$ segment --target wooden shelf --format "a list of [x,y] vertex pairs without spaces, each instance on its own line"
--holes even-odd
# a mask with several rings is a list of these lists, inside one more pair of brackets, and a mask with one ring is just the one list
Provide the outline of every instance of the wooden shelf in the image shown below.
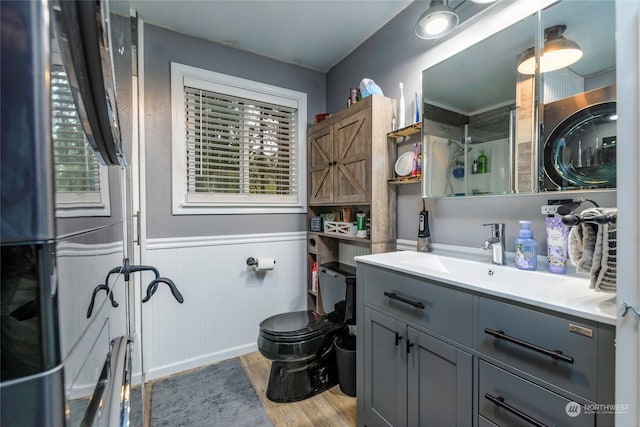
[[338,233],[313,232],[313,233],[323,237],[333,238],[335,239],[356,242],[366,244],[367,244],[371,243],[370,239],[357,237],[353,237],[344,235],[336,234]]
[[387,136],[389,138],[395,138],[393,139],[401,138],[420,133],[422,128],[422,124],[421,122],[415,123],[406,127],[388,133]]
[[388,180],[388,183],[394,185],[398,185],[411,184],[418,183],[422,182],[420,177],[399,177],[401,178],[396,178]]

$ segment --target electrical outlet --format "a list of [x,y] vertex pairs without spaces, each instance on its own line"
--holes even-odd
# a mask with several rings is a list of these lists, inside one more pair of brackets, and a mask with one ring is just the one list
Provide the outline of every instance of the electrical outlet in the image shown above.
[[547,205],[543,205],[541,208],[541,213],[544,215],[552,215],[556,214],[557,210],[560,206],[568,204],[574,201],[571,199],[547,199]]
[[544,215],[554,215],[557,211],[558,207],[562,205],[543,205],[541,208],[541,213]]

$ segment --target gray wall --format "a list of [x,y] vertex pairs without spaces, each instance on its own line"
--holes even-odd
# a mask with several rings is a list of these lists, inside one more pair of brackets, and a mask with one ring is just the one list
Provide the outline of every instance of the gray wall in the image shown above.
[[[332,113],[344,108],[349,87],[357,85],[363,77],[373,78],[388,97],[399,98],[398,82],[404,82],[407,117],[413,109],[411,101],[414,92],[420,91],[420,78],[425,60],[424,53],[439,42],[418,39],[414,34],[413,29],[417,19],[426,8],[426,2],[413,3],[342,61],[330,70],[327,76],[327,110]],[[514,251],[514,241],[519,229],[518,220],[533,220],[532,228],[541,254],[546,254],[544,217],[540,212],[540,206],[546,204],[547,199],[576,197],[582,195],[597,202],[603,206],[616,206],[615,191],[587,193],[552,193],[536,195],[482,196],[478,197],[426,200],[426,206],[430,213],[430,227],[434,242],[438,243],[477,247],[488,237],[489,231],[481,224],[491,222],[503,222],[507,224],[507,251]],[[397,221],[398,239],[417,240],[417,216],[422,207],[420,184],[398,186],[397,207]]]
[[170,62],[176,62],[307,93],[308,122],[312,124],[316,113],[325,112],[325,75],[321,73],[206,41],[150,25],[144,25],[144,111],[146,171],[147,237],[151,238],[300,231],[306,230],[306,216],[302,214],[244,215],[171,215],[171,112],[170,89]]

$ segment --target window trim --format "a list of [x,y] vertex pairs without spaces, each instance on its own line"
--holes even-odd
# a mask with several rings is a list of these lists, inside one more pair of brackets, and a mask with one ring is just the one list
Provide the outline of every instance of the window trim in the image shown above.
[[[55,203],[56,209],[55,213],[56,217],[90,217],[111,216],[109,186],[108,168],[98,163],[99,169],[100,192],[55,192]],[[99,193],[101,200],[96,200]]]
[[[306,213],[306,175],[305,171],[306,159],[307,99],[306,93],[301,92],[177,63],[171,61],[171,99],[172,121],[172,214],[177,215],[202,214],[249,214],[272,213]],[[239,202],[248,196],[233,195],[228,201],[187,201],[185,140],[184,129],[185,118],[184,99],[184,85],[256,100],[297,108],[297,165],[298,182],[297,201],[293,202],[278,203],[261,200],[264,196],[250,196],[249,201]]]
[[[63,218],[80,217],[107,217],[111,216],[111,209],[109,186],[109,173],[107,167],[97,162],[98,166],[100,186],[100,192],[60,192],[54,191],[55,205],[55,216]],[[55,39],[51,42],[51,64],[64,67],[58,45]],[[53,133],[50,129],[51,135],[52,150],[54,145],[53,137]],[[88,148],[93,156],[94,155],[89,146]]]

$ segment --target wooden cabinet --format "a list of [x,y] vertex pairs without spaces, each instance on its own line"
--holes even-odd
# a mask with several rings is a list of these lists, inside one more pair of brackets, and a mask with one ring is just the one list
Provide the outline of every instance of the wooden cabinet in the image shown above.
[[[372,95],[336,114],[309,128],[307,138],[308,196],[308,219],[332,212],[342,212],[342,208],[349,208],[352,213],[351,222],[355,221],[357,211],[365,213],[369,219],[367,237],[359,237],[347,234],[327,233],[322,230],[308,232],[308,290],[310,307],[322,313],[319,294],[311,289],[311,268],[315,261],[319,265],[334,261],[341,261],[340,246],[348,245],[356,247],[354,254],[376,253],[395,250],[396,228],[396,189],[388,184],[390,155],[386,136],[390,129],[396,100],[375,95]],[[353,260],[345,260],[353,265]]]
[[309,205],[320,204],[328,204],[368,203],[371,197],[372,149],[371,131],[372,125],[371,108],[365,108],[333,123],[322,126],[318,125],[310,130],[308,138],[309,144]]

